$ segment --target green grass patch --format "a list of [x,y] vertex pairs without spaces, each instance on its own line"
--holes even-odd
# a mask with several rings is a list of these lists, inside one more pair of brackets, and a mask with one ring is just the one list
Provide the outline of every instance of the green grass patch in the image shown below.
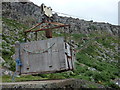
[[7,18],[2,17],[2,21],[5,23],[9,26],[16,27],[14,28],[21,29],[22,28],[27,29],[29,27],[27,27],[23,24],[21,24],[15,20],[14,20]]
[[[42,80],[47,78],[43,78],[39,76],[26,75],[23,75],[19,77],[15,77],[14,81],[16,82],[27,81],[38,80]],[[10,76],[5,76],[7,75],[3,76],[2,77],[2,82],[12,82],[12,77]]]

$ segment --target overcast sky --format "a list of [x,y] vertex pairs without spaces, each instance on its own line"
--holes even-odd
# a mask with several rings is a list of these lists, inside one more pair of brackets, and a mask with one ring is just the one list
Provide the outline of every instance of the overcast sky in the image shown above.
[[118,3],[120,0],[29,0],[31,1],[39,6],[43,3],[47,6],[50,6],[53,10],[54,11],[63,13],[71,15],[75,17],[79,17],[77,18],[88,20],[88,21],[91,20],[99,22],[107,22],[112,24],[116,24],[117,26],[118,22]]

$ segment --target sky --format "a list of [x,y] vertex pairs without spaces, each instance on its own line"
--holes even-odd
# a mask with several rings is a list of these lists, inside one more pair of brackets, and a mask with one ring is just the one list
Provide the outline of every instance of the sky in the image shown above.
[[[120,0],[29,0],[31,1],[39,6],[43,3],[47,6],[52,8],[53,10],[54,11],[63,13],[71,15],[67,17],[71,17],[70,16],[72,17],[82,19],[89,21],[92,20],[96,22],[103,22],[110,23],[116,25],[118,25],[118,3]],[[61,15],[60,13],[59,15]]]

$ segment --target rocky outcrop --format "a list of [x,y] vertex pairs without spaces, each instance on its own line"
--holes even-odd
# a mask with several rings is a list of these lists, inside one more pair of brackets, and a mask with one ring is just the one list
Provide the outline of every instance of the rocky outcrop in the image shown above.
[[104,32],[105,31],[111,33],[109,34],[114,34],[114,35],[118,33],[118,30],[120,30],[120,27],[118,26],[112,25],[108,23],[101,22],[101,23],[90,21],[81,20],[77,18],[75,18],[77,19],[73,18],[69,17],[71,18],[65,17],[61,17],[56,14],[55,13],[54,18],[55,21],[67,24],[70,24],[71,26],[69,30],[70,33],[86,33],[86,34],[91,32],[98,31],[100,30]]
[[5,63],[5,61],[1,56],[0,58],[0,65],[3,63]]
[[3,2],[2,5],[2,16],[6,18],[10,18],[11,19],[16,20],[21,23],[25,24],[29,26],[34,25],[36,23],[40,22],[42,17],[41,10],[40,12],[40,7],[36,5],[31,2],[28,2],[24,4],[19,2]]
[[12,76],[13,74],[13,72],[5,67],[2,67],[1,70],[0,76],[9,75],[7,76]]
[[[6,18],[11,18],[20,22],[30,27],[34,25],[39,22],[41,22],[43,17],[44,17],[41,11],[41,8],[33,3],[31,2],[25,3],[25,4],[18,2],[13,2],[9,3],[3,2],[2,5],[3,6],[2,9],[2,14],[3,14],[2,16]],[[120,30],[120,26],[112,25],[108,23],[104,23],[102,22],[100,23],[91,21],[87,21],[76,18],[68,17],[63,17],[59,16],[56,14],[54,14],[52,18],[53,18],[53,21],[58,22],[64,23],[65,24],[69,24],[71,25],[70,28],[67,28],[66,31],[70,33],[88,33],[101,30],[104,32],[105,31],[110,33],[111,34],[117,35],[119,30]]]
[[6,64],[5,60],[1,57],[0,58],[0,65],[2,65],[2,68],[0,68],[0,76],[7,75],[13,76],[11,75],[14,73],[7,68],[11,67],[7,64]]

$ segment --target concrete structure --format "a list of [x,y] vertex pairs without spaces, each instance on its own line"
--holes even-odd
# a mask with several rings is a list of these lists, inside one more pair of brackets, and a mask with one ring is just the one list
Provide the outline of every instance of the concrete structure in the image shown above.
[[47,73],[56,72],[60,71],[73,70],[74,64],[73,66],[74,61],[73,58],[74,60],[74,55],[71,54],[74,54],[70,51],[72,51],[70,48],[69,44],[67,44],[64,42],[64,38],[62,37],[56,37],[58,38],[53,38],[45,40],[36,41],[24,43],[16,44],[16,71],[20,74],[30,74]]

